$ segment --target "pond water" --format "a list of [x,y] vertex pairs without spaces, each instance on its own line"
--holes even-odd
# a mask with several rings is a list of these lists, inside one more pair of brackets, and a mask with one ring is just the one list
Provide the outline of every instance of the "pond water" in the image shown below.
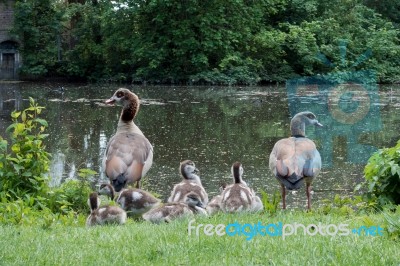
[[[369,88],[345,84],[341,86],[326,87],[300,86],[293,91],[291,86],[251,87],[197,87],[125,86],[137,94],[143,102],[135,122],[154,146],[154,162],[144,182],[147,189],[157,193],[165,200],[169,194],[174,184],[181,180],[178,171],[179,162],[185,159],[192,159],[200,171],[202,182],[211,197],[217,193],[220,182],[231,182],[230,169],[233,162],[240,161],[245,168],[244,179],[258,193],[262,190],[271,193],[281,188],[268,169],[268,158],[275,142],[290,135],[289,126],[291,116],[298,111],[310,110],[314,112],[324,128],[306,128],[306,135],[315,141],[322,157],[323,167],[320,175],[313,183],[313,204],[322,204],[322,199],[332,199],[335,194],[350,195],[355,185],[363,180],[363,169],[368,158],[378,148],[393,146],[399,138],[399,125],[400,94],[398,85]],[[28,107],[28,97],[34,97],[41,106],[47,107],[42,117],[49,122],[47,148],[52,155],[51,170],[51,185],[57,186],[67,178],[76,178],[78,169],[89,168],[99,172],[93,185],[106,181],[101,168],[101,159],[108,140],[115,133],[121,107],[104,106],[104,101],[109,98],[120,85],[90,85],[22,82],[18,83],[0,83],[0,134],[5,137],[5,130],[11,122],[10,114],[13,110]],[[289,193],[287,201],[289,208],[304,208],[306,202],[305,189],[301,188],[298,193]]]

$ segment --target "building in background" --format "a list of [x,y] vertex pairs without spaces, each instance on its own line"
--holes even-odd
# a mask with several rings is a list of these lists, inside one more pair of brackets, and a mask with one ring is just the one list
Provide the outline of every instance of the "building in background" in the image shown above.
[[10,30],[12,29],[13,25],[14,13],[14,9],[13,9],[15,2],[14,0],[8,0],[4,1],[0,1],[0,80],[18,80],[18,69],[22,61],[18,50],[19,44],[10,34]]

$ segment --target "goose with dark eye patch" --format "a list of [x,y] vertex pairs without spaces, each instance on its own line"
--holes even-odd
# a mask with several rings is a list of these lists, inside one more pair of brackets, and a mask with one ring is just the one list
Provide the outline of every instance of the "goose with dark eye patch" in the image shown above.
[[269,159],[269,168],[280,183],[282,191],[282,208],[286,210],[286,189],[293,190],[299,189],[305,181],[306,184],[307,210],[311,210],[311,185],[314,178],[318,176],[321,168],[321,158],[314,142],[306,137],[305,132],[306,126],[311,125],[322,127],[322,124],[320,124],[312,112],[307,111],[305,112],[300,112],[293,117],[290,124],[291,133],[291,137],[279,140],[274,146]]
[[99,207],[100,203],[100,200],[97,193],[94,192],[90,194],[88,201],[89,207],[90,205],[91,212],[86,221],[86,226],[91,226],[109,224],[124,224],[126,221],[127,215],[124,210],[117,206],[105,206]]
[[207,211],[204,209],[205,207],[196,193],[188,193],[185,197],[183,202],[174,202],[163,204],[163,205],[153,209],[142,215],[143,219],[150,222],[159,224],[164,222],[168,223],[176,219],[194,215],[196,214],[200,215],[207,216]]
[[127,89],[119,88],[110,99],[106,101],[106,104],[118,104],[122,106],[122,111],[118,122],[116,134],[109,140],[102,163],[106,176],[108,177],[116,192],[118,192],[128,184],[136,183],[136,187],[140,188],[140,179],[145,176],[151,167],[153,160],[153,148],[151,144],[139,128],[133,121],[138,112],[140,104],[138,96]]
[[253,212],[259,211],[263,209],[263,205],[260,198],[256,196],[253,190],[243,181],[242,176],[244,171],[241,162],[235,162],[232,166],[231,170],[234,182],[234,183],[226,187],[223,192],[221,196],[221,202],[220,206],[222,211],[231,213],[236,212],[243,212],[248,211]]
[[203,186],[202,185],[200,178],[197,174],[199,172],[195,165],[193,161],[189,160],[185,160],[180,163],[179,171],[182,177],[182,181],[174,186],[174,187],[169,198],[168,197],[168,202],[184,202],[187,194],[192,193],[197,194],[202,204],[206,206],[208,203],[208,195]]

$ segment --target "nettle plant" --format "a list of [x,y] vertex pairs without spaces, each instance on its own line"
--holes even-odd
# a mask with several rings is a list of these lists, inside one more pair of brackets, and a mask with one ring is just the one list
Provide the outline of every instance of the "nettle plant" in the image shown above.
[[48,191],[47,178],[47,173],[49,169],[50,159],[50,154],[45,151],[45,146],[43,141],[49,134],[44,134],[45,128],[48,126],[47,121],[38,117],[44,108],[38,105],[33,98],[29,98],[30,106],[26,109],[22,111],[14,111],[11,115],[13,122],[6,130],[10,135],[10,144],[0,136],[0,198],[9,200],[13,200],[24,197],[28,195],[35,197],[45,196]]
[[381,149],[379,150],[371,156],[364,170],[365,182],[357,186],[355,190],[366,190],[366,196],[369,201],[375,203],[379,208],[386,205],[400,204],[400,140],[395,147]]

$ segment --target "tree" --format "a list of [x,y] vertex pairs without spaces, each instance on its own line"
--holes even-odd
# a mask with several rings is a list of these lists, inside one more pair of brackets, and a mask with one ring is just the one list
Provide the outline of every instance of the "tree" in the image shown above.
[[17,37],[22,45],[20,49],[23,59],[23,65],[21,69],[21,73],[30,76],[36,77],[50,74],[57,64],[58,60],[58,44],[57,40],[60,32],[60,12],[55,9],[55,7],[50,0],[34,0],[30,1],[17,1],[15,7],[15,22],[13,32]]

